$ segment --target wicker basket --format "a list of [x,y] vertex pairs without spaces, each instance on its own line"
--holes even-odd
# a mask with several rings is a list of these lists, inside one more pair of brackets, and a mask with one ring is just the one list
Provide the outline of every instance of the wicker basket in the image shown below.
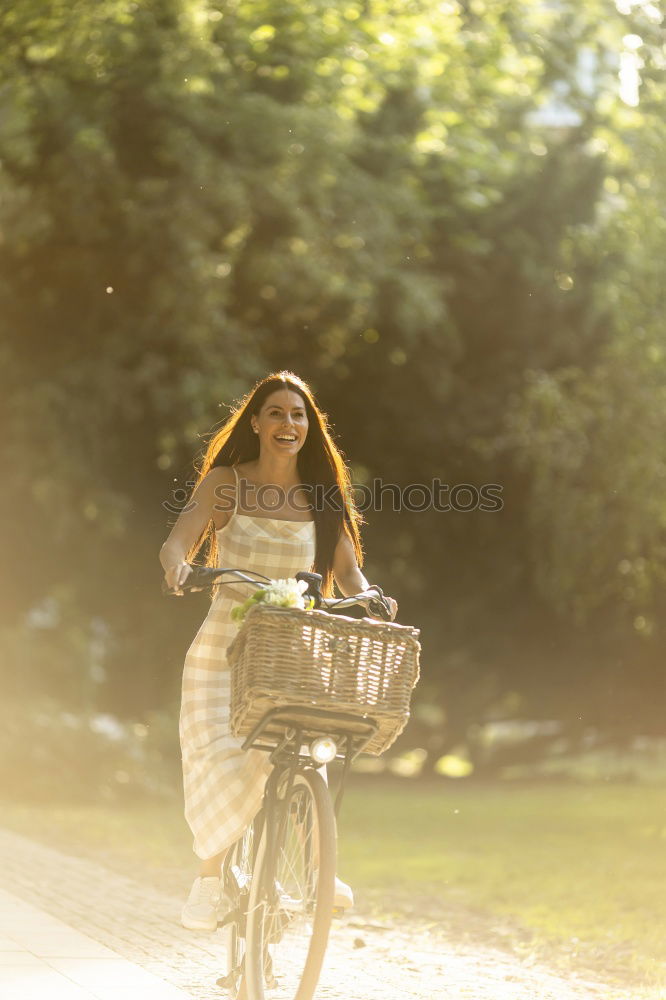
[[373,622],[325,613],[258,604],[248,612],[238,634],[226,652],[231,669],[231,728],[235,736],[245,738],[269,709],[287,705],[331,709],[358,716],[359,726],[349,723],[343,728],[348,732],[363,731],[363,717],[370,717],[380,727],[363,751],[378,756],[391,745],[407,724],[411,692],[419,677],[419,630],[391,623]]

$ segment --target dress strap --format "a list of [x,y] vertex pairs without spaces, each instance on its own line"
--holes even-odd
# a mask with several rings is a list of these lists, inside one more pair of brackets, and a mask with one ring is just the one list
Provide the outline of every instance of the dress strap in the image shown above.
[[232,516],[237,513],[239,496],[240,488],[239,483],[239,479],[237,469],[234,464],[232,467],[234,473],[235,479],[235,485],[234,508],[232,514]]

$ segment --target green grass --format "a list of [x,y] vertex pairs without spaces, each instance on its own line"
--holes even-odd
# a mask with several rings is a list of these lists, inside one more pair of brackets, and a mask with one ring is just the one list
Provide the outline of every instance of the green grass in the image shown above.
[[596,970],[655,985],[666,983],[666,789],[630,786],[525,785],[444,785],[425,787],[406,781],[400,785],[350,788],[340,823],[340,871],[354,884],[385,891],[403,908],[415,892],[415,904],[436,919],[438,911],[452,910],[449,923],[456,922],[458,905],[507,921],[505,932],[511,939],[511,928],[528,930],[529,946],[561,959],[579,959]]
[[[339,825],[339,873],[354,886],[360,909],[380,915],[401,914],[427,921],[460,938],[506,944],[519,953],[545,958],[564,969],[585,970],[602,979],[639,986],[666,987],[666,790],[656,786],[461,784],[355,778],[346,793]],[[190,837],[178,802],[118,806],[1,804],[4,824],[66,850],[96,858],[112,867],[182,896],[195,869]]]

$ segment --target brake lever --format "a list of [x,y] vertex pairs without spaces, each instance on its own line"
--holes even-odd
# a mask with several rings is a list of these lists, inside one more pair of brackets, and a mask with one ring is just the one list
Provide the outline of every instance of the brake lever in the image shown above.
[[374,616],[384,621],[390,621],[390,609],[383,598],[374,599],[368,602],[368,611]]
[[179,592],[200,592],[204,590],[213,583],[221,574],[220,569],[214,567],[202,566],[194,566],[192,571],[184,582],[181,587],[169,587],[163,579],[161,587],[162,593],[166,595],[175,595]]
[[378,585],[372,585],[370,589],[377,591],[378,595],[376,599],[369,599],[367,607],[369,613],[383,621],[391,621],[391,610],[384,596],[383,591]]

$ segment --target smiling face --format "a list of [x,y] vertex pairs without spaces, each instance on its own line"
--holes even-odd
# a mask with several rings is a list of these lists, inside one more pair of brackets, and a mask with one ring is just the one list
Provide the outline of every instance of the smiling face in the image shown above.
[[260,448],[274,454],[296,455],[305,441],[308,430],[308,420],[304,400],[299,394],[291,390],[280,389],[268,396],[257,414],[251,417],[252,428],[259,437]]

